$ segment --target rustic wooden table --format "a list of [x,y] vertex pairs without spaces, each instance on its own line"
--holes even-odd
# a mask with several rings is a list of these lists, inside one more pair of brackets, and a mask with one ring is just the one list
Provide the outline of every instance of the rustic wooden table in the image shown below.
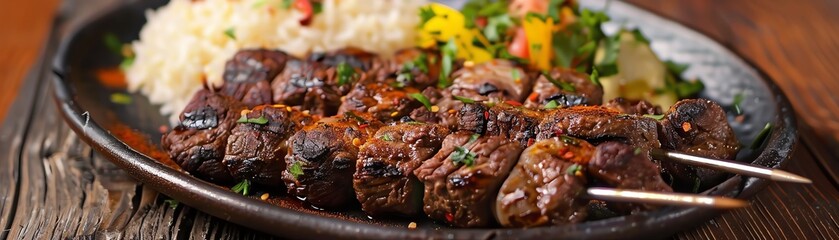
[[[53,14],[59,5],[57,0],[30,0],[26,1],[0,1],[0,57],[0,116],[6,119],[0,136],[0,239],[65,238],[69,237],[170,238],[212,238],[217,239],[262,238],[264,235],[204,214],[188,207],[169,208],[154,191],[137,184],[120,170],[98,156],[72,133],[56,113],[48,87],[50,59],[37,58],[54,51],[56,40],[66,29],[50,27],[71,17]],[[834,13],[839,11],[839,2],[827,0],[786,1],[780,0],[756,1],[732,1],[726,0],[682,1],[628,0],[633,3],[705,33],[741,55],[763,70],[782,87],[797,111],[801,130],[800,144],[786,169],[814,179],[814,185],[772,184],[751,200],[752,207],[729,212],[678,234],[673,238],[702,239],[761,239],[790,238],[797,239],[839,239],[839,148],[839,100],[834,93],[839,91],[838,70],[831,65],[839,60],[839,18]]]

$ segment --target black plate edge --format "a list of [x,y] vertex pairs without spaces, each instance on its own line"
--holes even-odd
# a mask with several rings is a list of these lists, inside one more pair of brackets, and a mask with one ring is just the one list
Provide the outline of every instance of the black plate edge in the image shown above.
[[[83,111],[73,99],[72,90],[63,79],[71,69],[66,68],[69,49],[89,26],[126,7],[144,7],[151,3],[141,1],[117,7],[90,19],[75,30],[63,41],[53,62],[53,97],[63,117],[80,137],[111,161],[153,188],[190,206],[216,206],[223,202],[220,206],[233,206],[229,209],[198,208],[221,219],[239,223],[244,226],[273,234],[309,238],[314,235],[342,238],[367,238],[371,237],[391,239],[396,238],[523,238],[554,237],[561,233],[578,232],[576,237],[597,238],[616,231],[609,230],[624,224],[627,219],[643,219],[642,223],[667,227],[651,235],[664,238],[688,226],[696,225],[702,222],[686,223],[672,218],[690,216],[696,219],[709,219],[723,211],[698,208],[679,208],[673,207],[632,216],[620,217],[574,225],[525,229],[448,229],[440,231],[418,229],[409,231],[405,229],[350,222],[327,217],[312,215],[278,207],[256,200],[242,197],[225,189],[190,176],[181,180],[183,173],[173,170],[142,154],[135,151],[111,135],[92,119],[86,117]],[[764,80],[777,102],[778,115],[774,123],[775,127],[767,140],[768,144],[754,162],[763,166],[784,167],[797,141],[797,121],[794,116],[794,111],[783,92],[765,73],[735,51],[709,38],[715,44],[726,50],[736,59],[741,61]],[[768,185],[768,181],[754,178],[734,177],[708,191],[712,194],[744,198],[750,197]],[[651,236],[648,232],[630,231],[621,232],[621,237]],[[273,211],[275,216],[259,219],[260,214]],[[703,33],[686,27],[680,23],[673,22],[681,27],[708,37]],[[231,211],[253,214],[256,218],[242,216],[252,214],[230,214]],[[277,226],[282,223],[295,223],[294,226]],[[294,231],[281,231],[290,227]],[[173,189],[185,189],[188,191],[177,191]],[[777,149],[786,149],[782,153]]]

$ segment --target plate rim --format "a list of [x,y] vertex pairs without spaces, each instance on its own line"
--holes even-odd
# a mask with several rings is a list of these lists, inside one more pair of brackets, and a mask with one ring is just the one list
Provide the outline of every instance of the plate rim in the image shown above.
[[[71,85],[66,77],[71,69],[67,68],[69,49],[77,44],[86,31],[94,31],[91,27],[129,8],[145,8],[157,3],[153,1],[136,1],[117,6],[99,13],[83,22],[63,39],[54,58],[52,82],[53,98],[63,119],[79,137],[110,161],[141,182],[164,194],[199,210],[224,220],[271,234],[308,238],[313,234],[324,237],[347,238],[413,239],[426,238],[538,238],[564,236],[581,238],[599,238],[618,233],[623,237],[658,236],[665,237],[685,228],[696,225],[720,214],[722,210],[698,208],[670,207],[635,215],[618,217],[569,225],[529,228],[445,229],[444,230],[418,229],[406,231],[407,227],[394,227],[355,222],[301,212],[280,207],[234,193],[224,188],[170,168],[128,146],[99,125],[76,101]],[[786,96],[773,79],[738,52],[731,49],[704,33],[685,26],[681,23],[628,3],[618,1],[612,2],[664,19],[668,23],[705,38],[706,42],[723,50],[723,54],[742,62],[745,67],[754,72],[767,87],[776,104],[777,115],[773,120],[774,127],[763,149],[753,162],[774,168],[781,168],[788,163],[799,142],[795,112]],[[707,192],[733,197],[748,199],[768,185],[769,181],[750,177],[735,176],[712,188]],[[644,226],[659,228],[657,232],[643,231]],[[621,226],[633,220],[633,227]],[[788,149],[783,154],[777,149]]]

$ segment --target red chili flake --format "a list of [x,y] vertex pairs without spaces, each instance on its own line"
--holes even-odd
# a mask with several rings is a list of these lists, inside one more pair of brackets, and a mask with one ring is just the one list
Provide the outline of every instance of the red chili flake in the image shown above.
[[536,141],[532,138],[530,138],[529,140],[528,138],[527,146],[529,146],[534,145],[532,144]]
[[539,97],[539,93],[534,92],[529,95],[528,100],[532,102],[536,102],[537,98]]
[[564,133],[563,129],[557,129],[556,131],[555,129],[555,134],[556,136],[560,136],[564,134]]
[[517,101],[512,100],[508,100],[504,102],[510,105],[518,107],[518,106],[522,106],[522,104]]
[[448,223],[449,222],[453,222],[454,218],[453,214],[451,212],[447,212],[445,215],[445,217]]
[[487,111],[485,111],[484,114],[485,119],[489,119],[489,112]]
[[564,154],[567,152],[568,152],[569,149],[565,147],[563,147],[557,150],[557,151],[559,155],[563,155]]
[[362,124],[358,126],[360,128],[358,129],[363,129],[369,126],[369,124]]

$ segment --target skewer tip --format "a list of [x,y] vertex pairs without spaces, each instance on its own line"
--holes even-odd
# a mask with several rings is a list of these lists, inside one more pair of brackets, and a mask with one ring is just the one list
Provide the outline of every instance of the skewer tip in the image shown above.
[[792,173],[777,169],[773,169],[772,171],[771,178],[772,180],[796,183],[811,184],[812,180]]
[[587,190],[589,198],[612,201],[668,205],[695,206],[728,209],[740,208],[749,206],[748,202],[743,200],[724,197],[693,194],[652,192],[631,190],[621,190],[617,189],[593,187]]

